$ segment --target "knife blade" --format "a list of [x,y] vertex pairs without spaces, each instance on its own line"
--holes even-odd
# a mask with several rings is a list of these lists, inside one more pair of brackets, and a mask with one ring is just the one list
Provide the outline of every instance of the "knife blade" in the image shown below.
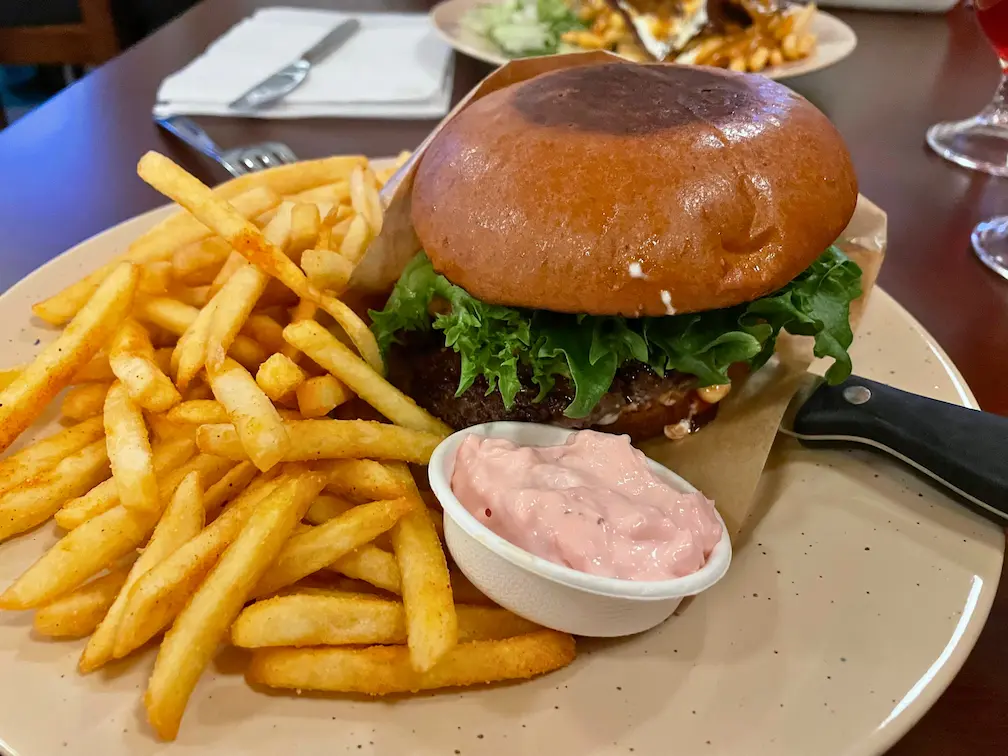
[[340,23],[295,61],[285,66],[250,89],[241,96],[229,104],[229,108],[241,111],[254,110],[276,102],[298,88],[306,79],[312,67],[339,49],[357,33],[361,25],[358,19],[349,19]]
[[888,454],[938,482],[954,493],[1002,521],[1008,520],[1008,465],[1005,461],[1008,448],[1008,418],[917,395],[855,375],[835,386],[829,386],[820,377],[810,375],[790,404],[782,422],[781,431],[808,445],[859,445]]

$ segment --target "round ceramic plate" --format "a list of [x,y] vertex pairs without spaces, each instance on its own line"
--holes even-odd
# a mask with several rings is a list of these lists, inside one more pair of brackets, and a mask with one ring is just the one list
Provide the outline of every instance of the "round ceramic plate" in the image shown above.
[[[859,452],[806,450],[790,439],[780,438],[761,482],[762,519],[749,538],[737,544],[733,566],[723,580],[658,629],[629,639],[579,643],[579,656],[568,669],[525,683],[386,700],[278,693],[252,689],[242,681],[243,654],[225,648],[195,689],[176,744],[158,743],[145,722],[140,700],[154,658],[152,650],[88,677],[78,676],[75,667],[83,642],[52,642],[32,636],[30,613],[0,612],[0,748],[21,756],[135,756],[173,752],[191,756],[300,754],[558,754],[684,754],[746,756],[809,754],[832,756],[881,753],[916,721],[949,682],[977,638],[994,596],[1003,556],[1004,532],[889,461]],[[967,386],[939,347],[884,291],[875,292],[852,352],[858,373],[942,400],[976,406]],[[166,214],[162,209],[129,221],[82,244],[35,272],[0,298],[0,320],[4,325],[3,366],[28,360],[53,334],[31,318],[29,304],[58,290],[110,258]],[[7,585],[54,541],[55,533],[46,528],[0,546],[0,584]],[[52,412],[34,433],[52,431]]]
[[[847,24],[831,14],[818,11],[813,18],[811,30],[817,37],[817,48],[814,54],[806,59],[766,69],[762,75],[775,79],[783,79],[811,73],[835,64],[852,53],[857,44],[856,34]],[[491,64],[502,65],[510,60],[497,45],[485,37],[465,28],[461,22],[465,14],[478,5],[485,5],[494,0],[444,0],[432,9],[431,14],[435,27],[442,38],[457,51]]]

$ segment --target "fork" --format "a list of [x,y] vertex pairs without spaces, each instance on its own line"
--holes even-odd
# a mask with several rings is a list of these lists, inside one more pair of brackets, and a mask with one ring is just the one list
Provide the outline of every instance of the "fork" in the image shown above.
[[192,120],[184,116],[172,116],[163,118],[155,117],[154,121],[158,126],[172,134],[192,148],[223,166],[234,177],[297,161],[297,157],[287,145],[279,142],[268,142],[225,150],[221,149],[203,129]]

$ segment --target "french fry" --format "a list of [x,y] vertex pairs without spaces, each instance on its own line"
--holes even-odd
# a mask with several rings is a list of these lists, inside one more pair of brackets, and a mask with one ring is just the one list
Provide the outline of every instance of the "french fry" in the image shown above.
[[354,168],[368,164],[364,156],[347,155],[327,157],[315,160],[302,161],[292,164],[252,173],[228,181],[213,190],[214,194],[229,200],[236,195],[258,186],[266,186],[276,193],[283,196],[294,195],[297,201],[315,201],[304,196],[319,189],[330,189],[336,182],[345,182]]
[[286,343],[283,338],[283,327],[276,320],[264,313],[253,313],[247,319],[241,332],[255,340],[271,353],[279,352]]
[[34,617],[33,626],[36,632],[46,637],[72,639],[85,637],[91,634],[102,620],[120,592],[129,572],[129,566],[114,568],[106,574],[91,581],[72,592],[36,610]]
[[167,414],[167,418],[170,422],[197,425],[223,423],[228,423],[228,415],[223,405],[212,399],[204,400],[187,400],[173,407]]
[[41,440],[0,462],[0,494],[4,494],[27,482],[35,480],[55,467],[64,459],[76,453],[95,441],[103,439],[104,427],[101,417],[94,417]]
[[105,382],[110,383],[115,380],[115,376],[111,369],[107,354],[99,353],[93,358],[76,373],[72,382],[76,384],[92,382]]
[[0,391],[6,388],[18,378],[25,368],[25,365],[19,365],[14,367],[0,370]]
[[250,591],[277,555],[311,501],[324,485],[323,475],[304,473],[279,486],[261,502],[205,581],[176,620],[162,642],[144,699],[150,723],[161,738],[170,740],[176,736],[187,702],[202,672],[216,652],[217,645],[226,635],[231,624],[240,611]]
[[123,322],[110,342],[108,359],[111,371],[123,386],[133,401],[142,408],[154,412],[165,412],[181,399],[177,390],[155,361],[155,353],[147,331],[138,323],[131,318]]
[[130,264],[123,264],[114,270],[56,340],[44,348],[35,360],[6,388],[0,391],[0,451],[5,449],[38,417],[42,410],[82,367],[90,361],[112,334],[131,306],[139,275],[137,267]]
[[398,425],[415,430],[444,435],[452,433],[450,428],[418,406],[414,401],[385,380],[320,325],[313,321],[303,321],[286,326],[283,337],[348,386],[351,391]]
[[230,501],[248,486],[259,472],[251,462],[241,462],[234,466],[219,480],[207,489],[203,497],[203,502],[207,521],[214,520],[226,503]]
[[131,400],[124,387],[118,381],[110,388],[106,397],[103,416],[104,420],[108,457],[121,504],[129,510],[149,516],[160,510],[158,487],[147,429],[142,413]]
[[74,387],[67,391],[63,399],[60,410],[62,420],[67,423],[76,423],[102,415],[105,398],[111,384],[101,383],[86,383]]
[[140,276],[137,286],[137,293],[152,295],[165,295],[172,282],[172,267],[170,261],[157,261],[142,265],[140,269]]
[[550,630],[540,631],[502,640],[477,641],[461,644],[449,651],[438,665],[425,672],[418,672],[412,666],[407,648],[392,646],[376,646],[365,648],[271,648],[256,650],[246,671],[247,682],[271,687],[377,695],[384,695],[480,684],[508,680],[526,679],[564,667],[576,657],[574,639],[569,635]]
[[232,360],[226,360],[219,370],[209,371],[209,382],[215,397],[225,408],[241,441],[243,451],[261,471],[268,470],[284,458],[290,446],[290,438],[276,409],[246,370]]
[[[375,459],[398,460],[425,465],[436,447],[445,436],[412,430],[392,425],[370,421],[316,419],[283,423],[290,443],[281,460],[290,462],[335,459]],[[197,430],[197,444],[202,451],[239,461],[251,458],[234,425],[201,425]]]
[[477,589],[460,570],[453,568],[449,570],[451,586],[454,600],[459,604],[490,606],[495,606],[494,602]]
[[338,252],[325,248],[306,249],[301,258],[301,265],[307,276],[310,283],[318,289],[330,291],[338,294],[345,290],[353,272],[354,265],[348,259]]
[[[304,299],[300,299],[297,305],[291,313],[291,322],[298,322],[304,320],[313,320],[318,308],[314,302]],[[283,347],[279,350],[281,354],[289,359],[296,364],[300,362],[301,352],[297,348],[285,341]]]
[[[156,442],[153,452],[154,471],[158,479],[159,494],[163,497],[171,495],[183,477],[194,470],[209,478],[215,475],[217,469],[223,465],[222,459],[211,455],[199,455],[193,459],[194,443],[189,437]],[[68,531],[120,504],[118,489],[114,479],[110,479],[97,485],[85,494],[67,502],[55,515],[57,524]]]
[[300,202],[293,205],[290,212],[290,229],[287,253],[296,264],[300,262],[304,251],[312,247],[317,239],[321,226],[321,220],[318,206],[314,203]]
[[211,297],[215,296],[231,277],[236,272],[246,264],[246,262],[242,255],[232,250],[229,256],[213,280],[210,285],[210,293]]
[[246,264],[231,277],[214,300],[215,306],[206,337],[206,363],[208,368],[216,370],[223,364],[227,352],[264,291],[269,280],[268,276],[253,265]]
[[79,660],[78,669],[83,673],[94,671],[112,659],[117,629],[125,610],[129,591],[137,580],[200,532],[204,527],[205,514],[198,472],[190,472],[179,484],[151,536],[150,540],[131,569],[121,590],[87,644]]
[[291,360],[280,353],[274,353],[260,366],[255,378],[257,384],[272,401],[277,402],[284,400],[293,396],[295,391],[306,379],[305,372]]
[[209,302],[211,297],[209,284],[204,286],[184,287],[177,287],[172,289],[170,296],[189,306],[197,308],[204,308]]
[[188,286],[198,286],[207,285],[211,283],[231,253],[231,249],[224,240],[217,237],[212,237],[182,247],[175,252],[172,258],[173,275],[176,280]]
[[446,559],[429,513],[417,490],[411,474],[405,464],[390,467],[398,481],[410,491],[409,500],[415,504],[409,513],[399,520],[391,532],[393,550],[401,572],[402,592],[408,626],[408,643],[412,667],[419,672],[430,671],[458,642],[457,620]]
[[338,406],[350,400],[353,396],[345,385],[331,375],[324,375],[309,378],[299,385],[296,390],[296,394],[299,411],[304,418],[317,418],[325,416]]
[[184,391],[203,368],[207,359],[210,332],[221,295],[217,294],[202,309],[181,335],[172,354],[171,362],[177,386]]
[[[243,648],[323,646],[328,645],[405,645],[407,637],[406,615],[401,602],[366,595],[332,593],[297,593],[275,597],[254,603],[244,609],[231,627],[232,645]],[[543,628],[500,607],[457,606],[460,642],[498,640],[538,631]]]
[[282,251],[265,239],[258,229],[234,210],[229,204],[216,198],[210,189],[162,155],[149,151],[138,163],[138,173],[143,180],[190,211],[193,215],[221,236],[250,262],[269,275],[278,278],[299,295],[317,301],[320,295],[309,286],[303,273]]
[[352,206],[358,217],[362,217],[370,228],[372,235],[381,233],[383,212],[377,188],[377,183],[373,172],[368,168],[357,168],[350,175],[350,190]]
[[329,565],[329,569],[334,570],[348,577],[364,581],[373,586],[394,594],[402,595],[401,574],[394,555],[374,545],[363,545]]
[[382,463],[368,459],[344,459],[327,462],[323,469],[329,475],[325,491],[339,495],[348,496],[357,501],[369,501],[399,497],[411,491]]
[[153,530],[156,520],[127,510],[120,504],[93,518],[66,534],[10,586],[0,597],[0,609],[24,610],[42,606],[75,589],[93,576],[143,543]]
[[312,525],[320,525],[342,514],[357,505],[340,497],[329,494],[321,494],[312,503],[304,518],[306,522]]
[[[190,325],[197,319],[201,311],[169,297],[159,297],[141,300],[134,311],[136,317],[165,329],[181,337]],[[234,339],[230,353],[235,360],[248,369],[255,370],[268,356],[261,346],[247,337],[240,335]]]
[[291,538],[280,553],[275,562],[263,576],[252,592],[253,596],[266,596],[321,569],[392,528],[416,503],[412,500],[400,498],[361,505],[353,508],[326,523]]
[[359,263],[373,237],[372,229],[363,215],[358,215],[348,222],[345,234],[342,235],[339,246],[339,254],[344,258],[354,267]]
[[[133,242],[125,255],[107,264],[48,299],[33,305],[33,312],[39,317],[52,325],[61,326],[70,321],[91,298],[101,285],[122,262],[146,263],[151,261],[168,259],[180,246],[209,237],[211,231],[188,213],[180,212],[164,221]],[[241,217],[256,217],[280,203],[280,197],[266,187],[253,187],[246,193],[232,198],[232,206]]]
[[30,481],[0,496],[0,542],[38,526],[50,518],[67,500],[80,495],[107,478],[109,473],[109,466],[104,439],[99,438],[63,459],[51,469],[35,480]]
[[173,621],[222,554],[238,534],[259,503],[287,478],[271,479],[261,475],[224,510],[222,514],[200,533],[140,579],[130,592],[123,618],[117,630],[114,654],[116,658],[121,658],[145,643]]

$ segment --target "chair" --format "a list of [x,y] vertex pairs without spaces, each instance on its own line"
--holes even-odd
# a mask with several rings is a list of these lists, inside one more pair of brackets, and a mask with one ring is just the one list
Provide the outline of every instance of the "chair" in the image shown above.
[[[114,57],[121,50],[109,0],[0,0],[0,65],[62,64],[75,66],[98,65]],[[0,101],[0,130],[7,124],[2,103]]]

